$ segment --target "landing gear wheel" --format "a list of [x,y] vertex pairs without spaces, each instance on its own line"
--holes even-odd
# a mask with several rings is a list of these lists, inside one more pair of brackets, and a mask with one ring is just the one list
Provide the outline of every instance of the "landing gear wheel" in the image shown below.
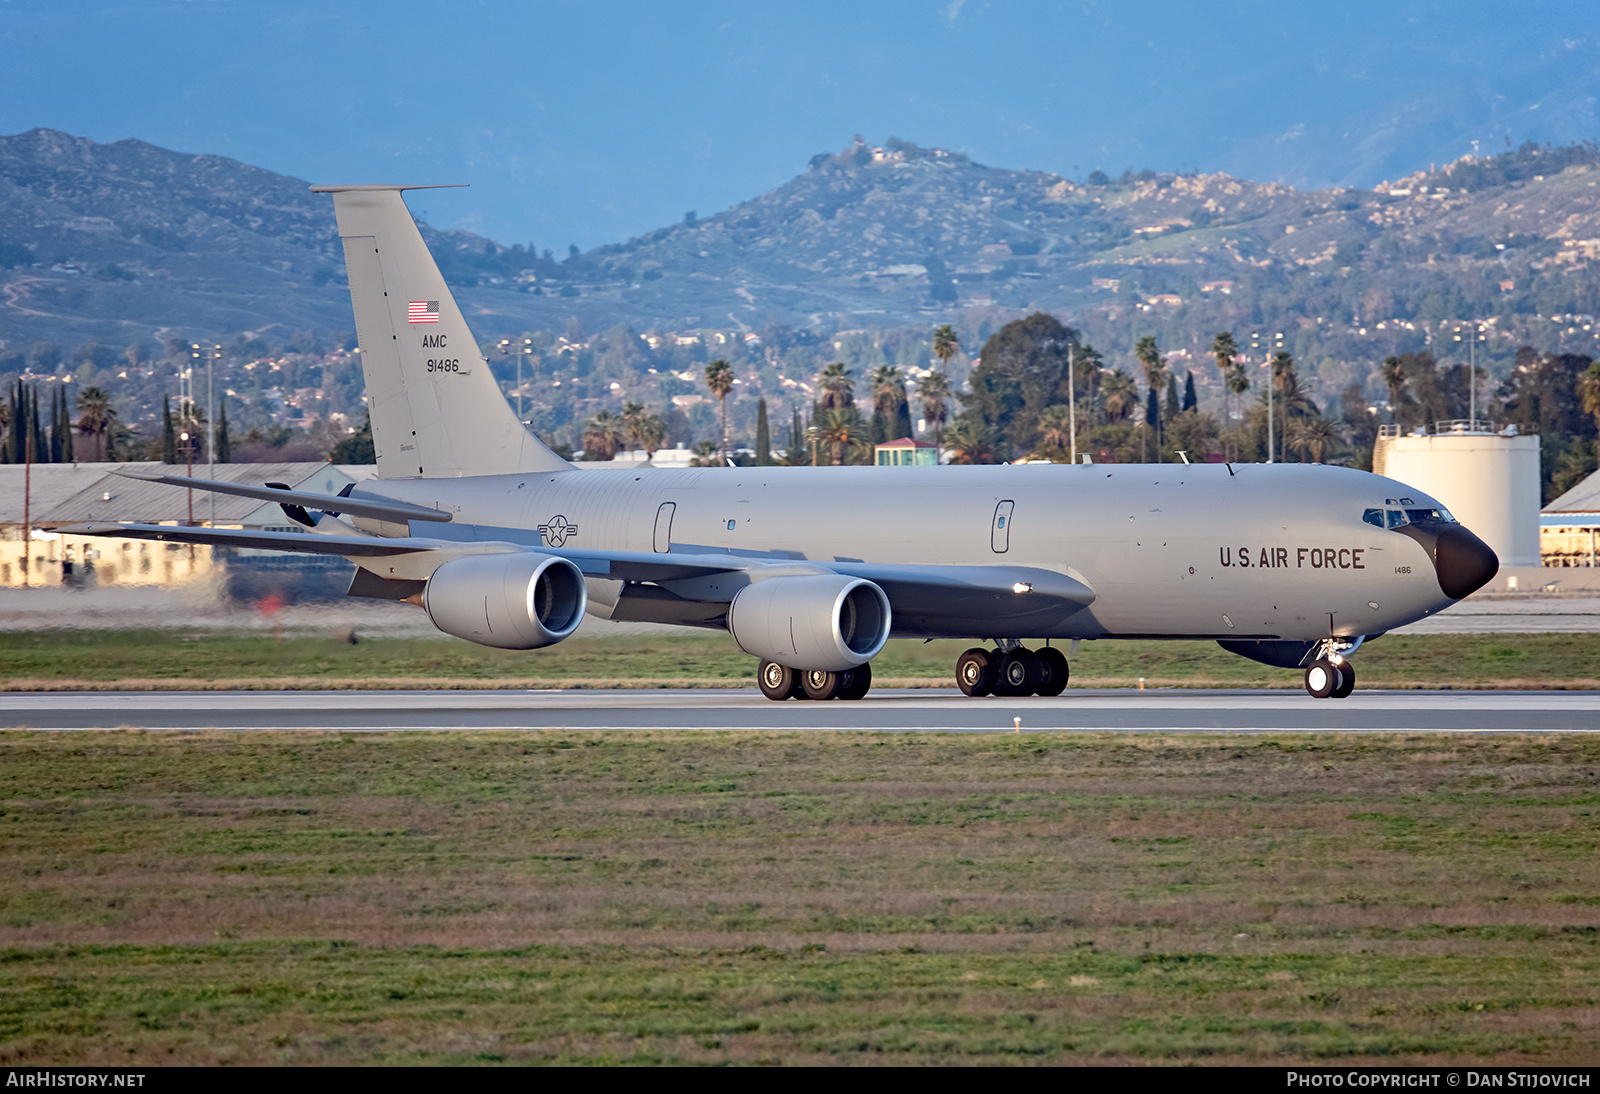
[[1044,672],[1042,664],[1034,653],[1025,649],[1017,648],[1003,655],[998,666],[998,680],[995,686],[995,694],[1010,697],[1019,697],[1033,694],[1043,682]]
[[800,674],[794,670],[774,662],[763,660],[758,669],[758,683],[763,694],[770,700],[783,701],[799,696],[801,692]]
[[1318,659],[1307,668],[1305,674],[1305,688],[1313,698],[1324,699],[1330,696],[1341,681],[1339,669],[1326,659]]
[[1344,661],[1338,667],[1341,682],[1330,692],[1330,698],[1341,699],[1349,697],[1355,685],[1355,676],[1353,667],[1349,661]]
[[1052,697],[1060,695],[1066,689],[1069,679],[1069,664],[1065,655],[1059,650],[1052,647],[1048,647],[1034,652],[1043,667],[1042,681],[1036,690],[1037,694],[1044,697]]
[[956,668],[956,680],[961,692],[970,697],[981,697],[992,693],[998,678],[998,673],[994,658],[988,650],[974,647],[964,652],[958,660]]
[[864,663],[840,675],[847,675],[849,679],[841,688],[837,698],[844,700],[859,700],[865,697],[871,687],[872,675],[870,665]]
[[816,701],[831,700],[838,697],[845,682],[844,674],[818,670],[807,670],[802,675],[802,686],[806,698]]

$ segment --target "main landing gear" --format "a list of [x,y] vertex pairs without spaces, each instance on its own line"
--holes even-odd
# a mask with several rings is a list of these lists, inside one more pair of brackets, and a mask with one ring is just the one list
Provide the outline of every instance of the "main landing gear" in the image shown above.
[[1304,686],[1311,696],[1318,699],[1331,698],[1340,699],[1347,698],[1353,691],[1356,679],[1353,667],[1345,655],[1352,652],[1360,643],[1359,639],[1354,641],[1329,639],[1323,642],[1314,661],[1306,668]]
[[773,701],[783,701],[791,698],[821,701],[836,699],[861,700],[870,690],[872,676],[870,664],[863,664],[854,668],[837,672],[817,670],[796,670],[764,659],[758,669],[758,683],[764,695]]
[[966,650],[956,663],[957,686],[968,696],[979,697],[992,694],[1007,697],[1035,695],[1050,697],[1060,695],[1067,685],[1069,677],[1068,661],[1060,650],[1049,647],[1031,651],[1014,644],[1010,649],[988,650],[978,647]]

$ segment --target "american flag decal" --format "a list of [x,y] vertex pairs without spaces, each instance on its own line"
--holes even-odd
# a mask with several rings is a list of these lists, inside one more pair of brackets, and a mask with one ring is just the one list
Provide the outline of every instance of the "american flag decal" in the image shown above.
[[410,301],[408,305],[408,322],[413,323],[437,323],[439,319],[439,301]]

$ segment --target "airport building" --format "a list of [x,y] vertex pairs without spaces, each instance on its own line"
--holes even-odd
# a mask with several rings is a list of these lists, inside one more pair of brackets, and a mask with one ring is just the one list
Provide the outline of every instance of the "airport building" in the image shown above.
[[875,465],[882,466],[936,465],[939,461],[939,451],[937,446],[931,443],[918,441],[912,438],[901,438],[875,446]]
[[[117,475],[115,471],[135,469],[181,475],[185,469],[157,463],[85,463],[73,464],[0,465],[0,587],[176,585],[234,577],[290,565],[302,571],[308,564],[308,555],[232,549],[215,554],[211,547],[62,534],[58,528],[85,522],[125,522],[241,528],[268,531],[297,531],[277,504],[207,492],[191,491]],[[372,477],[376,466],[294,462],[284,463],[222,464],[195,468],[196,476],[254,485],[279,481],[293,489],[335,494],[346,485]],[[333,563],[348,570],[348,563],[336,558]],[[320,556],[309,556],[314,568]]]
[[1454,420],[1406,431],[1394,426],[1382,426],[1374,449],[1373,472],[1401,481],[1437,499],[1496,552],[1503,567],[1539,566],[1541,557],[1540,470],[1539,437],[1509,425],[1498,429],[1491,422]]
[[1600,471],[1597,471],[1551,502],[1540,514],[1540,548],[1543,565],[1547,567],[1595,567],[1597,563],[1597,549],[1600,545]]

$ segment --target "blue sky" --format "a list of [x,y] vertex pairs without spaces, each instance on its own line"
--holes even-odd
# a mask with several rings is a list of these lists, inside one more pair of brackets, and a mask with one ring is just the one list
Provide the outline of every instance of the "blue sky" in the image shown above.
[[816,152],[838,150],[856,133],[957,149],[984,163],[1074,175],[1134,168],[1219,170],[1302,185],[1369,185],[1473,150],[1600,137],[1600,5],[1585,2],[1457,3],[1000,2],[996,0],[746,3],[309,2],[304,0],[0,0],[0,133],[48,126],[104,142],[132,136],[181,151],[218,153],[312,181],[471,182],[472,189],[413,197],[433,223],[554,249],[618,241],[680,219],[687,209],[706,216],[792,178]]

